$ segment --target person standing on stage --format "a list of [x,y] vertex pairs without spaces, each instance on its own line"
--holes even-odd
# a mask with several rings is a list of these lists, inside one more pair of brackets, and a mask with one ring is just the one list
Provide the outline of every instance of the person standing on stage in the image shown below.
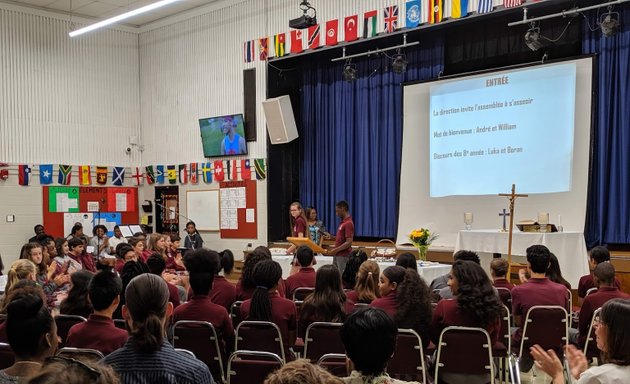
[[328,255],[333,255],[333,262],[338,268],[341,274],[343,274],[349,254],[350,254],[354,235],[354,224],[351,216],[349,213],[349,206],[345,199],[336,203],[335,208],[336,215],[342,220],[336,232],[335,243],[334,247],[328,251]]
[[[301,238],[308,237],[307,232],[307,220],[302,205],[298,202],[293,202],[290,206],[290,215],[291,237],[297,237]],[[293,254],[297,248],[293,243],[287,250],[287,254]],[[294,265],[295,263],[295,258],[291,264]]]

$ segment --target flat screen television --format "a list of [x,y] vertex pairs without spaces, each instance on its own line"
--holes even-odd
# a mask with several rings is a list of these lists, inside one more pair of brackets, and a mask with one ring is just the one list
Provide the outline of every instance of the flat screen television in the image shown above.
[[247,155],[247,148],[243,118],[243,114],[229,115],[199,119],[204,155],[206,157],[214,157],[243,155]]

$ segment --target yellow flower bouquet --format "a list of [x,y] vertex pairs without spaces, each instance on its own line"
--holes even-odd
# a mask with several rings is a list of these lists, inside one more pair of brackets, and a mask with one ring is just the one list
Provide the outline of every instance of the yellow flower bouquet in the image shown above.
[[409,235],[409,240],[414,246],[418,248],[418,252],[419,260],[426,261],[426,255],[428,248],[433,241],[438,238],[439,234],[433,233],[428,229],[424,228],[420,228],[412,231]]

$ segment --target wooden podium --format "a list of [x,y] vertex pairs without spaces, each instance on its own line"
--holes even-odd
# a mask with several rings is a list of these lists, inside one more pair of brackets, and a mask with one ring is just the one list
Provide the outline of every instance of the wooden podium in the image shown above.
[[312,241],[307,237],[287,237],[287,241],[297,247],[304,246],[306,246],[315,252],[315,253],[326,254],[327,251],[323,248]]

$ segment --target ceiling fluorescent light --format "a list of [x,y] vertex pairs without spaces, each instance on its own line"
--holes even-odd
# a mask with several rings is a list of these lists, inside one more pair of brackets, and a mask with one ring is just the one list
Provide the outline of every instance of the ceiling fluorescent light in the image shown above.
[[113,17],[79,29],[74,31],[69,32],[69,36],[73,37],[98,29],[118,22],[137,15],[148,12],[161,7],[181,0],[162,0],[134,10]]

